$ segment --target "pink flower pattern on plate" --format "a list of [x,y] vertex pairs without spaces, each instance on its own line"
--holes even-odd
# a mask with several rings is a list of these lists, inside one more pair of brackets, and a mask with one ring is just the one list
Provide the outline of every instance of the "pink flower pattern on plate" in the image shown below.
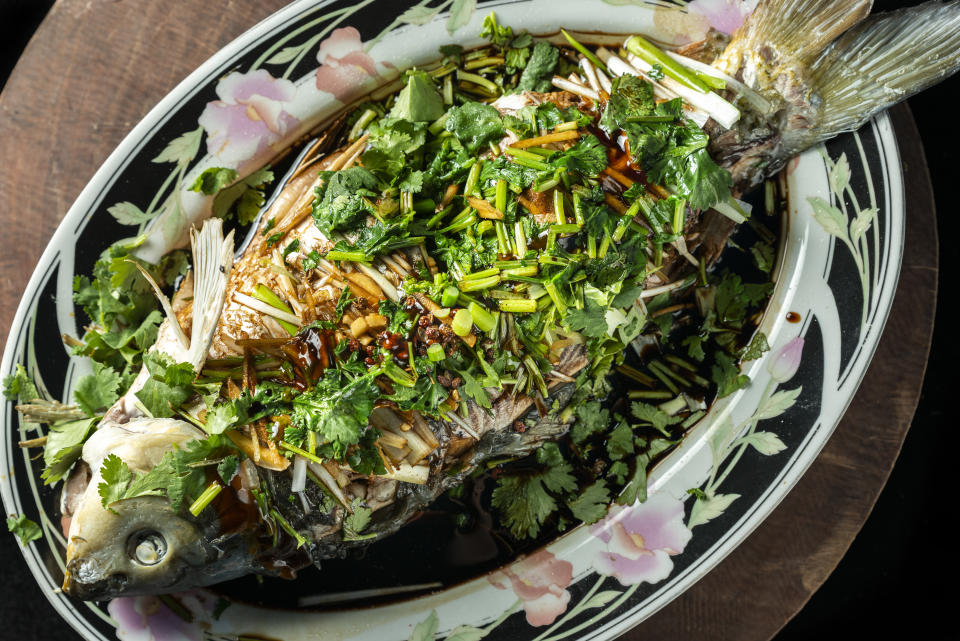
[[692,534],[684,523],[684,508],[682,502],[666,494],[654,494],[643,503],[637,503],[631,506],[614,505],[606,517],[591,527],[592,534],[606,543],[606,548],[598,554],[594,561],[594,567],[600,574],[616,577],[625,587],[643,582],[656,583],[668,577],[673,568],[672,556],[682,553]]
[[803,338],[798,336],[792,339],[782,346],[773,358],[768,362],[767,367],[772,379],[778,383],[782,384],[788,382],[796,373],[799,368],[802,358],[802,353],[805,342]]
[[687,10],[705,16],[713,28],[727,34],[732,34],[744,21],[750,14],[757,3],[755,0],[694,0],[687,5]]
[[552,624],[558,616],[565,612],[572,595],[565,589],[571,584],[573,567],[571,563],[558,559],[549,551],[543,549],[533,554],[489,575],[488,579],[496,588],[503,589],[511,587],[522,603],[528,623],[533,626],[542,626]]
[[358,95],[369,80],[378,77],[375,60],[365,52],[359,31],[353,27],[345,27],[333,30],[330,36],[321,42],[317,57],[321,65],[316,72],[316,86],[318,90],[333,94],[338,101],[346,102],[352,97]]
[[117,635],[120,641],[202,641],[203,633],[200,621],[209,622],[216,600],[211,594],[200,591],[192,591],[179,594],[173,597],[194,616],[195,622],[188,622],[176,614],[156,596],[123,597],[114,599],[109,602],[107,608],[110,615],[117,623]]
[[218,82],[216,89],[218,99],[207,104],[198,122],[206,130],[208,151],[226,165],[236,167],[261,153],[282,139],[301,122],[286,110],[287,103],[293,100],[297,92],[295,85],[288,80],[274,78],[267,70],[260,69],[246,73],[232,72]]

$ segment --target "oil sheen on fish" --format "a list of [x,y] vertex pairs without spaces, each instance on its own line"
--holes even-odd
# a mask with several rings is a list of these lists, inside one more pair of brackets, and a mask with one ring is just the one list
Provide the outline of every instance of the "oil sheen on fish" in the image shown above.
[[[870,1],[764,0],[727,44],[717,34],[678,53],[730,79],[718,93],[740,117],[725,125],[675,98],[669,87],[609,77],[589,62],[581,63],[584,78],[555,78],[556,91],[533,85],[508,96],[490,95],[476,75],[465,86],[488,99],[448,112],[444,84],[414,74],[389,111],[333,124],[321,143],[345,140],[335,151],[310,150],[292,172],[237,257],[217,218],[193,233],[193,270],[170,303],[161,296],[167,316],[153,350],[199,371],[208,391],[222,383],[220,399],[197,391],[174,418],[148,417],[137,393],[171,373],[145,368],[130,390],[106,413],[64,490],[64,516],[70,519],[64,591],[84,599],[176,591],[253,573],[293,578],[297,569],[389,535],[486,461],[523,456],[566,433],[573,421],[566,407],[584,386],[583,372],[603,372],[644,325],[648,297],[690,285],[685,276],[717,259],[737,221],[736,200],[809,146],[861,125],[876,113],[955,72],[960,64],[960,2],[940,2],[869,18]],[[649,131],[622,132],[617,122],[673,125],[697,117],[708,136],[719,196],[703,207],[703,194],[678,195],[681,181],[650,181],[636,145]],[[182,496],[174,509],[174,489],[136,484],[162,465],[177,466],[214,497]],[[616,254],[633,233],[644,268],[631,272],[636,290],[616,278]],[[596,54],[613,76],[645,75],[642,61],[600,48]],[[574,118],[519,135],[524,117],[551,103],[553,112]],[[441,155],[457,159],[436,201],[415,200],[413,193],[434,188]],[[477,257],[437,240],[439,232],[461,233],[470,228]],[[220,439],[208,459],[175,458],[213,437]],[[532,336],[524,313],[565,319],[555,326],[545,321]],[[562,270],[600,259],[586,276],[563,280]],[[596,227],[580,220],[582,206],[605,212]],[[609,111],[612,98],[634,112],[619,122]],[[423,170],[406,174],[396,158],[415,157]],[[565,159],[552,184],[544,172],[559,157]],[[475,269],[484,247],[493,247],[486,269]],[[505,122],[512,123],[497,140],[483,138]],[[386,174],[404,177],[389,188],[379,183]],[[581,181],[566,196],[560,191],[570,178]],[[626,290],[636,295],[619,306],[612,302]],[[570,238],[585,230],[583,247]]]

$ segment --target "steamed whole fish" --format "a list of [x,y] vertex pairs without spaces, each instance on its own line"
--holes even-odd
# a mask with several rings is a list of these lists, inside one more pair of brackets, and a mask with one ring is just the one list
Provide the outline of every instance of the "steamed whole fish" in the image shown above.
[[[196,392],[171,418],[149,418],[137,395],[155,379],[173,387],[174,373],[145,367],[129,392],[113,406],[83,448],[82,461],[65,487],[64,512],[70,519],[64,591],[84,599],[176,591],[254,572],[292,578],[297,569],[389,535],[489,458],[522,456],[566,433],[572,418],[563,410],[583,385],[583,371],[602,371],[645,324],[644,296],[685,286],[685,276],[701,259],[712,264],[735,224],[727,194],[700,208],[704,185],[685,186],[665,167],[668,188],[645,179],[637,141],[654,138],[662,123],[674,135],[705,139],[684,124],[676,82],[649,86],[632,78],[646,76],[644,60],[597,50],[613,80],[587,60],[581,77],[554,79],[560,91],[524,91],[492,102],[497,111],[464,105],[450,117],[427,77],[413,75],[391,114],[373,113],[366,132],[323,158],[308,155],[263,216],[258,228],[234,262],[232,234],[224,238],[220,220],[209,220],[193,237],[193,274],[171,301],[154,350],[204,373],[226,371],[221,398]],[[703,166],[718,193],[739,195],[780,169],[788,159],[819,141],[856,128],[875,113],[956,71],[960,63],[960,3],[937,3],[869,18],[869,1],[774,0],[762,3],[717,56],[715,40],[684,51],[729,78],[721,97],[740,117],[727,123],[699,116],[709,134],[710,155],[730,176]],[[439,202],[412,202],[412,187],[384,188],[379,177],[390,171],[426,191],[443,161],[452,163]],[[549,134],[518,133],[524,117],[547,112],[568,117]],[[187,492],[145,481],[160,468],[176,469],[193,484]],[[388,140],[426,167],[415,178],[405,172]],[[425,157],[421,148],[430,121],[449,132]],[[447,243],[440,233],[463,234],[470,229],[474,252]],[[560,174],[584,188],[551,199],[543,195],[561,183]],[[612,258],[580,279],[560,273],[608,256]],[[542,174],[559,157],[565,163],[552,186]],[[578,219],[583,208],[604,219],[595,227]],[[540,321],[535,334],[527,320],[537,315],[563,321]],[[583,248],[567,238],[589,228]],[[633,292],[637,300],[614,305],[621,292]],[[665,202],[673,218],[657,221],[656,215]],[[195,488],[207,487],[213,497],[203,503]],[[184,458],[207,446],[208,458]],[[626,184],[647,184],[639,197]],[[512,116],[510,133],[497,131]]]

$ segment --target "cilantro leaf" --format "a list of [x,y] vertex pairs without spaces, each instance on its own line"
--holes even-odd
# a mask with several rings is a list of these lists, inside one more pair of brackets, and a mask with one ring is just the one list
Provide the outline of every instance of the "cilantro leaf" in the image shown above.
[[559,58],[559,49],[545,41],[540,41],[535,44],[529,60],[524,69],[517,86],[517,91],[525,91],[548,92],[552,89],[551,79]]
[[760,358],[762,354],[771,350],[764,332],[757,332],[753,337],[749,345],[745,348],[740,356],[742,363]]
[[343,540],[361,540],[375,537],[375,534],[362,535],[361,533],[368,525],[371,519],[372,510],[368,507],[364,506],[358,497],[352,502],[351,507],[353,511],[344,518],[343,523]]
[[607,442],[607,450],[609,455],[612,460],[619,460],[634,452],[634,436],[633,431],[627,422],[622,422],[611,432]]
[[711,379],[718,385],[717,398],[723,398],[735,392],[748,386],[750,382],[749,376],[741,374],[734,358],[722,351],[717,351],[715,361],[716,361],[711,370]]
[[571,429],[571,437],[574,443],[581,444],[592,435],[602,433],[609,427],[610,417],[609,410],[603,408],[599,401],[594,400],[582,404],[576,409],[576,413],[577,420]]
[[677,424],[683,420],[681,416],[672,416],[652,405],[637,401],[631,404],[631,412],[638,420],[648,423],[666,436],[666,426]]
[[325,186],[317,189],[318,193],[313,205],[313,217],[316,225],[328,238],[335,231],[349,228],[361,220],[366,210],[361,194],[376,189],[379,181],[373,173],[364,167],[355,166],[348,169],[335,172],[320,172],[325,175]]
[[93,373],[80,379],[74,391],[74,400],[80,408],[89,416],[94,416],[113,405],[119,397],[118,389],[122,380],[119,375],[112,367],[93,361]]
[[487,39],[494,45],[502,47],[507,46],[514,38],[512,27],[498,24],[495,13],[491,12],[484,20],[479,37]]
[[17,364],[16,369],[14,373],[4,378],[3,383],[3,394],[5,398],[12,401],[27,402],[39,397],[37,389],[31,378],[27,374],[25,369],[22,364]]
[[131,482],[133,475],[127,464],[114,454],[110,454],[104,460],[100,470],[102,480],[98,487],[98,492],[105,509],[123,497]]
[[81,455],[83,444],[99,420],[98,417],[75,420],[54,422],[49,428],[44,446],[44,461],[46,466],[41,476],[45,484],[51,484],[62,479],[66,472]]
[[239,459],[237,455],[229,455],[222,460],[217,466],[217,472],[223,482],[229,484],[236,473],[239,463]]
[[585,176],[596,177],[608,164],[607,149],[594,134],[586,134],[575,145],[561,154],[558,159],[552,162],[553,166],[565,167],[569,170],[577,172]]
[[25,546],[30,542],[42,538],[42,531],[39,525],[21,514],[17,517],[8,517],[6,520],[8,531],[16,535],[20,540],[21,544]]
[[499,478],[492,496],[492,505],[501,512],[505,524],[516,538],[536,537],[547,517],[557,509],[556,500],[546,491],[539,477],[508,476]]
[[567,501],[567,505],[571,510],[575,518],[589,524],[595,523],[605,515],[610,501],[609,490],[601,479],[588,486],[575,498]]
[[469,152],[475,153],[489,143],[500,140],[506,133],[503,122],[497,109],[491,106],[476,102],[468,102],[460,106],[450,109],[445,124],[445,129],[454,134]]
[[319,433],[331,447],[334,457],[342,460],[348,447],[359,443],[362,433],[366,430],[370,416],[380,392],[372,374],[363,375],[351,380],[337,369],[327,369],[324,377],[314,388],[294,397],[292,420],[293,424]]
[[586,336],[593,338],[601,338],[607,334],[606,310],[591,299],[585,299],[584,309],[570,309],[564,318],[565,323],[569,329],[580,332]]

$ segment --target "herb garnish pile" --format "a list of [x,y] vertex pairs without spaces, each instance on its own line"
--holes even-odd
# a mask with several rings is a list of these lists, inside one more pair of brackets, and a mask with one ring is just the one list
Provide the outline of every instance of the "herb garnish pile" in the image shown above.
[[[103,503],[158,492],[197,515],[230,482],[244,457],[280,471],[299,458],[319,464],[333,463],[358,476],[398,474],[402,460],[416,467],[438,446],[420,431],[424,451],[400,451],[370,419],[379,404],[460,425],[469,413],[489,411],[500,394],[528,395],[543,413],[557,412],[575,424],[562,444],[548,444],[524,461],[496,461],[502,466],[491,500],[513,537],[536,537],[549,518],[562,528],[573,521],[596,522],[612,499],[624,503],[645,499],[647,466],[702,416],[711,395],[726,396],[748,384],[736,363],[758,357],[767,347],[763,335],[749,338],[771,285],[744,284],[736,273],[715,274],[687,251],[682,234],[702,210],[731,203],[731,176],[709,159],[707,133],[686,117],[681,99],[656,100],[652,83],[631,75],[617,77],[598,103],[570,93],[553,93],[553,77],[569,75],[582,45],[563,49],[498,24],[491,14],[482,31],[491,44],[474,51],[446,45],[437,68],[407,71],[403,90],[381,102],[361,104],[347,119],[344,146],[359,141],[366,149],[350,168],[321,172],[311,214],[315,225],[333,245],[324,252],[306,250],[272,219],[259,232],[280,259],[272,268],[306,282],[325,264],[367,266],[392,255],[409,261],[395,300],[368,301],[345,286],[331,308],[294,315],[308,300],[259,285],[253,294],[291,335],[244,345],[244,356],[208,362],[200,373],[148,349],[162,319],[146,283],[128,259],[133,246],[115,245],[98,262],[92,279],[77,277],[74,297],[91,319],[90,329],[73,350],[93,359],[93,374],[77,386],[68,421],[52,422],[45,450],[47,483],[61,479],[104,410],[117,400],[144,364],[151,378],[137,397],[145,415],[182,417],[210,436],[169,453],[155,470],[137,476],[116,456],[104,461]],[[236,172],[216,167],[201,174],[193,188],[214,197],[217,213],[249,224],[272,175],[266,169],[235,184]],[[347,538],[360,539],[371,512],[311,471],[308,476],[351,513]],[[284,501],[265,492],[256,495],[263,519],[303,540],[278,509]],[[187,268],[184,254],[176,253],[157,266],[143,265],[159,284],[168,285]],[[571,377],[556,370],[562,353],[579,345],[585,350],[590,364]],[[550,386],[574,381],[577,391],[567,408],[551,407]],[[761,270],[770,271],[773,246],[761,241],[748,249]],[[491,101],[535,91],[525,107],[498,110]],[[633,365],[623,361],[637,340],[649,348]],[[216,462],[219,479],[210,482],[200,465]],[[614,368],[629,385],[611,386]],[[532,429],[518,421],[513,430]]]

